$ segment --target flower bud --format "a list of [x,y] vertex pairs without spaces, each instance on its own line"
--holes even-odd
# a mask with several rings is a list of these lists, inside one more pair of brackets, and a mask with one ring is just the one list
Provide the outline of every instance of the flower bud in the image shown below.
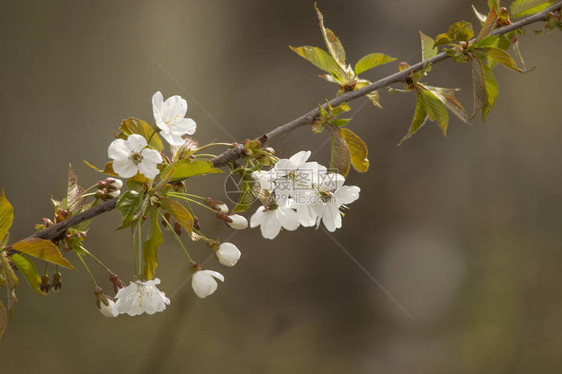
[[197,229],[195,230],[200,230],[200,222],[197,216],[194,215],[193,217],[194,221],[193,228]]
[[108,177],[110,178],[106,178],[104,182],[105,182],[108,190],[111,191],[119,190],[122,188],[123,184],[123,183],[121,180],[112,178]]
[[224,280],[223,275],[215,271],[207,270],[199,270],[193,274],[191,282],[192,283],[192,287],[196,295],[201,298],[205,298],[215,292],[218,286],[218,284],[215,278],[223,282]]
[[49,282],[49,277],[48,275],[44,275],[41,279],[40,290],[45,294],[49,292],[51,288],[51,286]]
[[241,256],[241,252],[234,244],[227,242],[221,244],[216,251],[215,254],[217,258],[220,263],[226,266],[232,267],[237,263]]
[[62,287],[62,277],[61,273],[57,271],[53,276],[53,279],[51,283],[51,288],[54,290],[52,291],[58,292]]
[[229,211],[228,207],[224,202],[207,197],[205,200],[205,203],[212,208],[220,212],[225,214]]
[[115,293],[117,293],[119,289],[123,288],[127,285],[121,280],[120,280],[117,274],[112,273],[110,276],[110,281],[113,285],[114,294]]
[[105,295],[100,287],[98,287],[94,290],[94,294],[96,297],[96,304],[99,310],[102,315],[108,318],[114,318],[113,312],[114,302],[111,297]]
[[180,223],[176,221],[173,225],[174,233],[175,231],[176,235],[180,236],[182,232],[182,227]]
[[110,191],[106,196],[106,199],[109,200],[114,199],[120,196],[121,192],[120,190]]
[[248,226],[248,221],[243,216],[236,214],[231,214],[229,215],[225,215],[225,219],[224,220],[227,225],[234,229],[238,230],[242,230],[247,228]]

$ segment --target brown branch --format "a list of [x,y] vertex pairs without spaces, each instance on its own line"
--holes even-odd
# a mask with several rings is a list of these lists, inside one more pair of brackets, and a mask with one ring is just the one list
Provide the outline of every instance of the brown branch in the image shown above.
[[[343,103],[362,97],[371,92],[395,83],[404,82],[413,72],[418,71],[428,64],[435,64],[450,58],[444,51],[427,60],[421,61],[409,68],[376,81],[358,90],[345,93],[329,101],[330,106],[335,107]],[[114,199],[102,203],[96,206],[51,227],[35,233],[30,237],[52,240],[60,238],[67,229],[87,220],[114,209],[118,199]],[[290,122],[278,127],[256,139],[263,145],[274,139],[282,136],[298,128],[312,123],[319,114],[318,109],[314,109]],[[489,35],[502,35],[533,23],[546,20],[548,13],[562,9],[562,0],[540,12],[522,19],[509,25],[493,30]],[[244,153],[243,146],[239,145],[228,150],[211,160],[216,167],[221,167],[242,157]],[[322,106],[327,110],[328,103]]]

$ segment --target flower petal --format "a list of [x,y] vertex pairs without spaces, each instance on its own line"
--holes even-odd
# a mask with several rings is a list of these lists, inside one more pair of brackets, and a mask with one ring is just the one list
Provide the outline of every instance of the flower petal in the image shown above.
[[123,139],[117,139],[113,141],[112,141],[108,148],[108,157],[115,160],[118,159],[128,158],[130,154],[130,153],[128,149],[125,144],[125,140]]
[[113,162],[113,168],[116,173],[120,176],[124,178],[129,178],[134,176],[137,174],[138,168],[135,164],[131,159],[125,158],[127,159],[118,159]]
[[140,152],[147,146],[147,142],[145,138],[141,135],[137,134],[130,134],[125,143],[128,148],[129,148],[131,152]]
[[185,134],[190,135],[194,134],[196,130],[197,126],[195,121],[193,119],[189,118],[183,118],[178,120],[172,130],[175,133],[180,136]]
[[261,205],[251,217],[250,220],[250,225],[253,229],[254,228],[258,226],[263,223],[263,222],[265,215],[264,210],[266,209],[262,206]]
[[290,208],[285,207],[280,209],[279,207],[277,217],[283,228],[287,230],[292,231],[296,230],[299,226],[299,219],[297,214],[294,210]]
[[170,97],[165,101],[163,106],[164,116],[164,121],[168,123],[168,124],[177,122],[180,119],[184,117],[187,111],[188,106],[186,101],[180,95],[175,95]]
[[342,186],[334,192],[334,196],[336,199],[337,203],[342,204],[349,204],[359,199],[360,188],[357,186]]
[[264,217],[263,221],[260,226],[261,232],[263,237],[269,239],[274,239],[279,233],[281,229],[281,224],[276,216],[275,211],[268,211],[264,213]]
[[158,122],[162,117],[163,96],[161,92],[157,91],[153,96],[152,99],[153,109],[153,113],[155,121]]

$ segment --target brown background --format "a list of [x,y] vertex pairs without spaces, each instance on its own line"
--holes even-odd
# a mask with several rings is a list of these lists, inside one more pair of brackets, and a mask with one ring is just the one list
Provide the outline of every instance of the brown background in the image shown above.
[[[230,238],[244,253],[236,268],[226,269],[212,260],[207,266],[224,274],[227,281],[207,300],[197,299],[188,285],[179,287],[188,278],[187,263],[170,236],[160,252],[158,275],[173,303],[164,314],[107,320],[96,311],[91,285],[84,271],[64,273],[63,292],[43,298],[19,286],[15,323],[10,324],[0,348],[0,370],[7,373],[150,372],[340,373],[345,372],[432,373],[539,373],[560,372],[562,341],[561,163],[560,88],[560,32],[534,38],[535,25],[520,39],[527,66],[538,66],[528,77],[497,67],[500,96],[485,125],[475,118],[472,129],[452,118],[446,140],[432,122],[399,149],[395,146],[407,130],[413,114],[414,95],[382,95],[382,112],[361,100],[352,103],[352,129],[365,138],[370,148],[371,170],[365,174],[351,173],[347,183],[361,187],[361,198],[346,215],[343,229],[332,235],[361,265],[354,263],[322,230],[306,229],[282,233],[275,242],[262,239],[257,230],[245,230]],[[289,51],[288,45],[322,45],[312,1],[5,1],[0,4],[2,55],[0,62],[0,183],[16,210],[11,239],[25,238],[42,217],[53,215],[48,198],[63,196],[68,162],[73,163],[83,185],[93,184],[98,176],[81,162],[106,163],[107,147],[122,118],[134,115],[152,122],[151,95],[156,91],[184,96],[190,104],[189,115],[199,124],[196,136],[201,142],[243,140],[295,118],[336,93],[334,87],[316,77],[319,71]],[[320,1],[327,24],[344,41],[351,63],[369,52],[383,52],[412,64],[420,59],[418,29],[434,37],[460,18],[475,22],[468,1]],[[86,244],[126,280],[132,275],[128,232],[113,232],[120,219],[114,211],[94,221]],[[427,80],[432,84],[464,89],[458,95],[469,111],[472,107],[470,67],[447,61],[438,65]],[[327,164],[329,153],[325,135],[315,136],[303,129],[272,144],[282,158],[302,149],[313,150],[313,159]],[[193,192],[224,199],[221,174],[189,185]],[[207,232],[227,240],[233,232],[201,213]],[[412,321],[360,268],[372,273],[416,319]],[[394,63],[364,74],[374,80],[397,69]],[[204,260],[209,252],[202,244],[190,245],[196,258]],[[107,293],[111,288],[102,270],[91,265]],[[216,121],[229,130],[233,139],[219,128]],[[475,3],[483,11],[487,2],[480,0]]]

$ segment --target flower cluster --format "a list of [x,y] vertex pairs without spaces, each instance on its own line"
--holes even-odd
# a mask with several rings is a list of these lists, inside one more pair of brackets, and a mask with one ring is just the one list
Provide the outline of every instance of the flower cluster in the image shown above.
[[301,225],[305,227],[318,226],[322,223],[330,233],[342,227],[342,214],[340,210],[359,198],[360,187],[354,186],[344,186],[345,179],[341,174],[328,172],[327,168],[315,162],[307,162],[312,152],[308,151],[300,151],[288,159],[280,159],[271,170],[254,172],[253,176],[260,187],[260,199],[263,205],[254,213],[250,220],[251,227],[260,226],[262,235],[269,240],[276,237],[282,228],[292,231],[297,229]]

